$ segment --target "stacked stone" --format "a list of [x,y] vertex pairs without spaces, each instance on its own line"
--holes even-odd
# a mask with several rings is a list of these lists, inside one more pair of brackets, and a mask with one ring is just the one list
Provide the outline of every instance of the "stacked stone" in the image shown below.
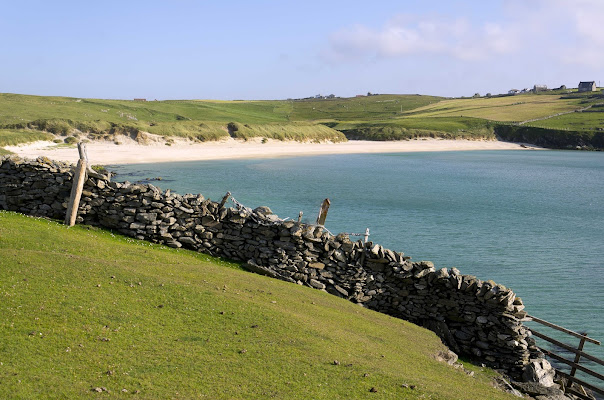
[[[79,210],[78,222],[112,229],[129,236],[177,248],[181,247],[245,262],[248,269],[276,278],[326,291],[372,309],[428,327],[437,333],[453,350],[476,358],[493,367],[505,369],[513,376],[519,377],[527,363],[543,358],[521,321],[526,315],[522,301],[509,289],[490,281],[482,281],[473,276],[463,275],[455,268],[437,270],[431,262],[411,262],[408,257],[373,243],[353,242],[344,234],[333,236],[320,226],[280,220],[266,206],[252,210],[244,207],[227,208],[200,195],[180,195],[161,190],[152,185],[112,182],[107,179],[90,177],[86,181]],[[63,219],[71,186],[72,166],[43,159],[28,161],[13,157],[0,158],[0,208],[35,215]]]
[[65,211],[71,188],[71,165],[60,162],[56,162],[46,158],[39,158],[35,160],[25,160],[15,156],[0,158],[0,208],[30,215],[61,219],[65,219]]

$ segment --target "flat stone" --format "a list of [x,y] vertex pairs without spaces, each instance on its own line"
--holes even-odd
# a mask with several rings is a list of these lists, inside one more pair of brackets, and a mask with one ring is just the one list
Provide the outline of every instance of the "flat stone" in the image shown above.
[[325,268],[325,264],[320,262],[312,262],[314,263],[309,263],[308,266],[310,268],[321,269],[321,270]]
[[185,245],[189,245],[191,246],[200,244],[193,238],[191,237],[180,237],[178,241]]
[[131,229],[137,230],[141,229],[145,229],[146,228],[146,224],[137,222],[134,222],[129,225],[130,230]]
[[512,386],[521,391],[532,396],[557,396],[564,395],[563,391],[559,389],[559,386],[557,385],[549,387],[546,387],[535,382],[521,382],[511,381]]
[[347,291],[343,288],[338,285],[334,285],[334,288],[341,294],[345,297],[349,296],[348,291]]
[[309,282],[310,285],[315,288],[320,289],[325,289],[326,286],[322,283],[319,281],[315,279],[310,279]]

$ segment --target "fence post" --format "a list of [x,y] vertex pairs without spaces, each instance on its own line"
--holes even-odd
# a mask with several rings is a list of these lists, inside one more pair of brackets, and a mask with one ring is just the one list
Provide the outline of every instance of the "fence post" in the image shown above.
[[85,159],[80,159],[75,169],[72,180],[72,187],[65,220],[65,224],[70,227],[75,225],[78,210],[83,188],[84,183],[86,180],[86,172],[87,164]]
[[109,181],[111,177],[111,173],[109,173],[105,176],[94,171],[90,162],[89,162],[86,145],[84,142],[78,142],[77,146],[80,158],[80,159],[85,160],[86,164],[86,172],[89,177],[93,177],[99,179],[103,179]]
[[[585,339],[583,336],[580,341],[578,348],[579,351],[582,351],[585,343]],[[572,366],[570,373],[570,376],[574,377],[576,372],[576,367]],[[575,364],[579,364],[580,358],[580,354],[576,354],[575,357],[574,362]],[[572,387],[573,386],[573,382],[571,380],[568,386],[568,387]],[[585,336],[587,336],[587,333],[584,333]]]
[[327,197],[322,203],[318,218],[316,223],[319,225],[324,225],[326,220],[327,214],[330,204],[330,201]]
[[231,192],[227,192],[221,201],[219,207],[220,210],[225,204],[231,195]]

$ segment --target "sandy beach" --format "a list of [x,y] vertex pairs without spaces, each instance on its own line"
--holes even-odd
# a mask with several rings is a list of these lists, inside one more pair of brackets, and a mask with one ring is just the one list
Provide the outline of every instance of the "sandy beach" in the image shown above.
[[[165,143],[139,144],[132,140],[125,140],[120,145],[107,141],[95,141],[87,143],[87,153],[92,164],[131,164],[181,161],[214,160],[248,158],[265,158],[336,154],[383,153],[441,151],[497,150],[520,150],[535,149],[535,147],[514,143],[495,141],[482,141],[427,139],[379,142],[371,141],[351,141],[340,143],[303,143],[291,141],[286,142],[274,140],[262,143],[260,139],[244,141],[230,138],[222,141],[202,143],[178,140],[168,147]],[[32,158],[43,156],[56,160],[74,163],[79,157],[77,148],[60,145],[47,141],[18,146],[7,146],[6,149],[23,157]]]

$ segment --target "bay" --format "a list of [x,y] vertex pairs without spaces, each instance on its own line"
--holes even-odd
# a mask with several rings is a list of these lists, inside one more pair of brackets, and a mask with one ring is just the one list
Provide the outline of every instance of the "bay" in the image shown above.
[[[302,210],[305,222],[314,222],[323,198],[332,200],[325,226],[332,232],[362,233],[369,227],[372,241],[402,252],[416,260],[432,260],[438,268],[458,267],[462,273],[489,279],[512,288],[523,300],[530,314],[579,332],[585,332],[599,340],[604,340],[604,153],[560,151],[474,151],[313,156],[306,157],[165,163],[109,166],[119,174],[115,179],[135,181],[158,177],[163,179],[152,184],[181,193],[198,193],[218,201],[229,190],[240,203],[253,208],[262,205],[268,206],[281,217],[295,219]],[[604,359],[602,346],[587,346],[586,351]],[[572,343],[568,336],[551,335]],[[595,369],[601,372],[601,366],[589,365]]]

